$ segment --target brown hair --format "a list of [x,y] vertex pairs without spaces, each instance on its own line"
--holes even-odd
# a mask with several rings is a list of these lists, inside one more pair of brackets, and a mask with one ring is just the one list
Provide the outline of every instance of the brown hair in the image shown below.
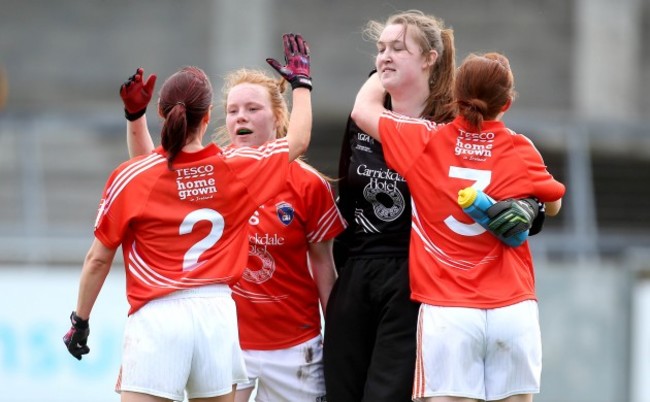
[[429,73],[429,93],[423,113],[424,117],[439,123],[447,122],[453,119],[455,112],[453,105],[452,89],[454,80],[455,64],[455,52],[453,30],[445,27],[442,20],[431,15],[427,15],[418,10],[410,10],[390,15],[385,23],[369,20],[364,31],[365,36],[377,41],[386,25],[399,24],[404,27],[404,41],[406,37],[407,29],[411,27],[415,28],[414,37],[421,49],[423,54],[427,54],[434,49],[438,54],[438,58]]
[[508,101],[514,100],[516,93],[514,89],[514,79],[508,59],[502,54],[492,52],[483,54],[469,54],[458,69],[454,91],[454,96],[459,112],[468,122],[474,128],[480,131],[483,120],[494,120]]
[[204,116],[210,111],[213,93],[211,84],[205,72],[197,67],[188,66],[183,68],[168,78],[164,83],[160,91],[159,106],[159,112],[164,119],[161,135],[161,145],[167,153],[168,166],[171,171],[174,159],[182,149],[195,135]]
[[[264,72],[260,70],[255,70],[242,68],[229,73],[225,77],[222,91],[224,112],[227,107],[227,97],[233,87],[245,83],[259,85],[263,87],[268,93],[270,97],[273,114],[276,120],[277,126],[276,138],[281,138],[286,136],[289,123],[289,112],[286,99],[283,95],[287,87],[287,82],[284,78],[274,79]],[[224,146],[229,140],[226,125],[221,125],[214,134],[214,141]]]

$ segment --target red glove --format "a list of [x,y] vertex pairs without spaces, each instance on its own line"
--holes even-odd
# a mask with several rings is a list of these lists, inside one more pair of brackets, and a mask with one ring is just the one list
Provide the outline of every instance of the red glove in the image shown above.
[[303,40],[302,35],[290,33],[283,35],[284,52],[286,65],[282,66],[279,62],[271,58],[265,60],[283,77],[290,83],[293,89],[301,87],[312,89],[312,83],[310,73],[310,50],[307,42]]
[[157,76],[154,74],[150,75],[144,83],[143,81],[144,69],[138,68],[135,74],[122,84],[120,88],[120,95],[124,104],[125,116],[127,120],[132,121],[136,120],[145,114],[147,106],[152,97]]

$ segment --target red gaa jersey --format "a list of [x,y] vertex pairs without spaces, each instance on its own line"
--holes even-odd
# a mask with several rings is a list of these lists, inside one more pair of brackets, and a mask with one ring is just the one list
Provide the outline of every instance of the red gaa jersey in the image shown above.
[[482,190],[496,200],[534,196],[543,202],[556,201],[564,195],[565,187],[548,172],[541,156],[529,139],[508,129],[499,121],[484,121],[481,132],[473,132],[466,121],[460,116],[450,123],[438,126],[426,120],[409,118],[392,112],[385,112],[380,120],[379,130],[388,165],[404,176],[409,184],[413,200],[412,226],[410,242],[410,270],[412,299],[432,305],[480,308],[497,308],[536,298],[532,258],[527,242],[516,248],[509,247],[466,215],[457,203],[458,191],[469,186]]
[[249,232],[248,236],[249,250],[247,266],[240,281],[233,286],[233,297],[237,303],[240,343],[243,349],[273,350],[291,347],[313,338],[319,334],[321,329],[319,294],[308,264],[308,244],[331,240],[345,229],[346,224],[336,206],[330,185],[321,175],[310,166],[299,161],[289,164],[289,173],[282,191],[256,210],[249,220]]
[[180,152],[174,161],[173,170],[168,169],[165,153],[160,147],[148,156],[137,157],[124,163],[114,170],[105,187],[95,226],[95,237],[106,246],[113,249],[122,246],[126,272],[126,288],[130,315],[149,301],[177,290],[212,284],[233,284],[238,281],[246,265],[248,220],[257,207],[276,194],[285,186],[288,167],[288,144],[285,138],[257,148],[243,148],[222,153],[214,143],[195,153]]

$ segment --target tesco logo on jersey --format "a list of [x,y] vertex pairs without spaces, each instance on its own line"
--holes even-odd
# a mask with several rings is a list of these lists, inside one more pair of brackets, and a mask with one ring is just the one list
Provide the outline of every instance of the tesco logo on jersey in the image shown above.
[[486,141],[490,141],[490,142],[494,140],[495,134],[491,132],[487,132],[475,133],[467,132],[459,129],[459,138],[481,141],[485,142]]
[[179,169],[177,171],[177,186],[179,198],[183,200],[195,201],[209,199],[217,192],[216,185],[216,181],[213,177],[214,169],[214,165],[201,165],[201,166]]
[[494,132],[487,132],[473,133],[460,130],[459,131],[454,152],[456,156],[460,156],[464,159],[479,161],[483,161],[492,156],[492,149],[495,136]]
[[214,165],[203,165],[201,166],[179,169],[176,170],[178,177],[187,177],[205,175],[209,175],[213,174],[214,170]]

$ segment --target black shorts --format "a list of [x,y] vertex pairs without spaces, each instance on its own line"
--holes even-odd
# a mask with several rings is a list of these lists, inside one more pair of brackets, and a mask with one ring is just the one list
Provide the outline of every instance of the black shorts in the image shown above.
[[342,268],[329,298],[325,322],[324,345],[324,364],[327,398],[329,402],[410,402],[412,394],[416,352],[416,335],[419,304],[410,300],[410,294],[407,257],[392,257],[370,258],[350,257]]

